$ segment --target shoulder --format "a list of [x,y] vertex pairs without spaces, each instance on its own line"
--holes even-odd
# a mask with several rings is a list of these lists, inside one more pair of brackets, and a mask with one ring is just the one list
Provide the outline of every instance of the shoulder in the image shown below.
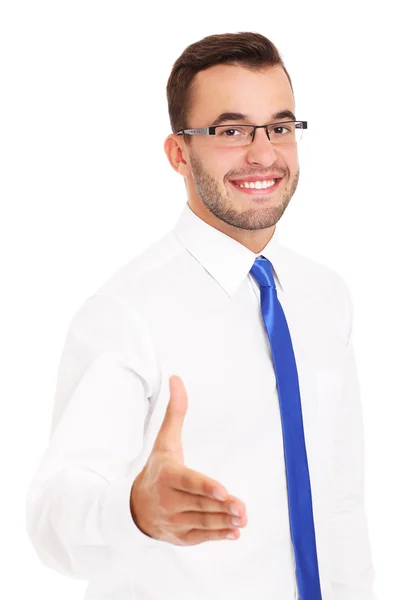
[[135,339],[139,336],[143,339],[148,333],[148,327],[141,309],[144,304],[143,296],[151,294],[158,279],[157,271],[162,269],[163,265],[174,260],[179,254],[181,246],[176,242],[176,238],[167,233],[165,236],[151,244],[139,254],[120,267],[113,273],[81,303],[73,316],[70,327],[81,335],[85,334],[93,337],[110,339],[116,337],[118,342],[122,339],[134,339],[132,335],[133,328],[136,334]]
[[137,255],[124,264],[116,271],[96,290],[95,294],[103,294],[117,297],[130,304],[138,294],[151,292],[152,285],[156,286],[159,278],[169,267],[176,268],[177,263],[182,252],[182,247],[177,240],[173,233],[169,232],[159,239],[153,242]]

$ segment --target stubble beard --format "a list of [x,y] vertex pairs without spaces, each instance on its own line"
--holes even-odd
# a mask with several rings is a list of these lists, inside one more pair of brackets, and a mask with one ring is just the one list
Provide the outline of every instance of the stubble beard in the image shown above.
[[[203,169],[200,161],[191,152],[190,159],[194,183],[198,196],[206,207],[213,215],[229,225],[246,230],[257,230],[272,227],[280,220],[297,188],[299,177],[299,169],[288,187],[286,177],[280,184],[284,189],[279,188],[271,195],[254,197],[248,196],[249,209],[240,210],[237,206],[246,204],[246,194],[235,193],[233,189],[228,192],[229,184],[221,190],[221,185]],[[241,203],[239,196],[244,195]]]

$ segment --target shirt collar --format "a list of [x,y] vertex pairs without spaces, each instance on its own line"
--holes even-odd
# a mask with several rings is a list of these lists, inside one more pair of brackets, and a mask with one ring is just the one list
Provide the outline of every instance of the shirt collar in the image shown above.
[[284,254],[278,238],[276,225],[273,236],[264,248],[258,253],[254,253],[239,242],[205,222],[193,212],[187,201],[174,227],[173,232],[179,241],[222,287],[232,297],[241,283],[249,273],[257,256],[264,255],[272,264],[278,285],[283,292],[284,276]]

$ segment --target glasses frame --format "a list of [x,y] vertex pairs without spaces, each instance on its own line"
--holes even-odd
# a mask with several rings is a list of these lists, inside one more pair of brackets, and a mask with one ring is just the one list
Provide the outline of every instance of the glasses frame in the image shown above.
[[264,128],[269,141],[271,141],[269,135],[268,131],[268,127],[272,125],[277,126],[282,125],[286,123],[295,123],[295,128],[304,129],[308,129],[308,122],[306,121],[291,120],[287,121],[277,122],[261,125],[237,124],[239,123],[231,124],[227,124],[201,128],[183,129],[178,131],[176,135],[181,135],[185,134],[190,135],[216,135],[216,129],[222,127],[231,127],[231,128],[243,126],[252,127],[253,129],[251,135],[251,143],[255,140],[255,130],[259,128]]

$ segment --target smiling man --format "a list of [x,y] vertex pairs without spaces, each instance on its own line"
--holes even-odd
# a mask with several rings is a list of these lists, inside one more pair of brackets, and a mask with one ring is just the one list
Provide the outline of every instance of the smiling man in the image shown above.
[[59,369],[50,441],[27,496],[27,531],[43,564],[67,576],[89,581],[86,600],[244,600],[374,600],[374,577],[364,500],[364,441],[362,409],[352,338],[353,309],[349,286],[338,272],[279,243],[277,225],[295,192],[299,181],[298,151],[308,122],[297,119],[291,80],[274,44],[259,33],[245,33],[211,35],[189,46],[175,62],[166,88],[172,132],[165,140],[165,151],[172,168],[184,178],[188,198],[173,229],[120,269],[83,303],[70,325]]

